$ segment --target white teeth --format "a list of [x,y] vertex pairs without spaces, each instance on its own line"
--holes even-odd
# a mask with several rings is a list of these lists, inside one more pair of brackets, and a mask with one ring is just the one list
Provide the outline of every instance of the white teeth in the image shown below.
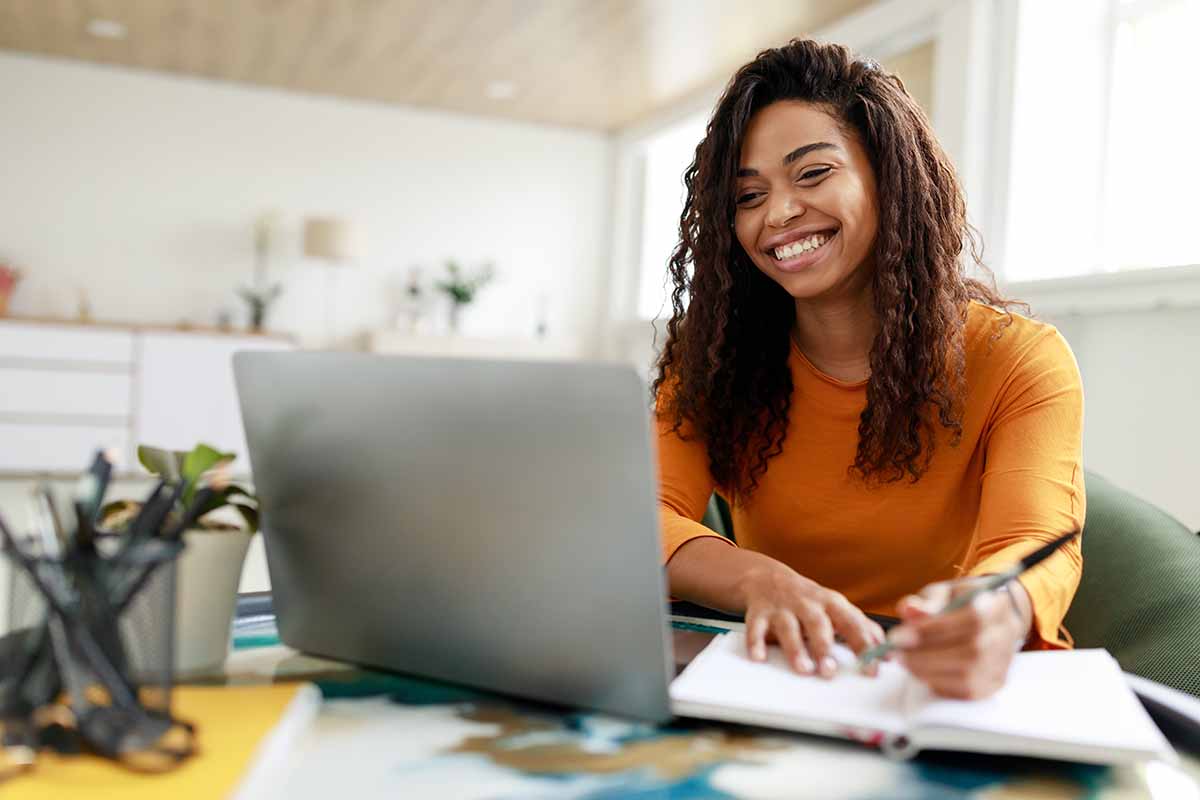
[[823,234],[815,234],[805,239],[790,243],[782,247],[775,248],[774,255],[777,260],[785,260],[796,256],[802,253],[814,250],[826,243],[830,237]]

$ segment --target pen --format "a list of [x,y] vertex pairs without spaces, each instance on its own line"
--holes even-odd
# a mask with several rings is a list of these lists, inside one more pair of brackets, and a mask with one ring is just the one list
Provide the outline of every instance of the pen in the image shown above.
[[75,545],[87,551],[94,547],[96,517],[98,513],[112,473],[112,462],[107,451],[97,451],[90,467],[83,475],[77,485],[73,504],[76,514],[77,525],[74,538]]
[[[1063,535],[1039,548],[1004,571],[983,577],[976,587],[954,598],[940,611],[934,616],[941,616],[960,609],[969,604],[982,593],[1000,588],[1024,572],[1041,562],[1077,536],[1081,531],[1076,530]],[[891,652],[896,647],[891,641],[886,641],[865,651],[858,657],[857,666],[861,668]]]
[[182,535],[201,516],[209,510],[208,506],[216,493],[225,489],[229,483],[229,477],[224,469],[217,468],[206,474],[207,482],[197,490],[190,504],[180,512],[179,519],[167,530],[165,520],[149,534],[147,541],[141,542],[141,548],[149,557],[136,574],[131,576],[115,589],[115,606],[119,612],[124,609],[150,578],[156,563],[155,554],[163,554],[172,547],[182,547]]

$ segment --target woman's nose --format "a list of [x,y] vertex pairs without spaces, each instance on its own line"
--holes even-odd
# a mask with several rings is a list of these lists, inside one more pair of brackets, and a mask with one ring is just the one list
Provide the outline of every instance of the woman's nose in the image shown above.
[[791,221],[804,213],[806,208],[793,193],[787,192],[773,200],[768,210],[766,224],[771,227],[784,227]]

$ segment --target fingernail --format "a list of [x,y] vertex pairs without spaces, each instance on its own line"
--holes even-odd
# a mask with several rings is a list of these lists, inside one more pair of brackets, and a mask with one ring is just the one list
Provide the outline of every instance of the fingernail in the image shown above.
[[821,659],[820,666],[821,674],[827,677],[834,675],[837,671],[837,663],[832,657],[825,657]]
[[799,656],[796,660],[796,666],[799,672],[806,674],[811,674],[815,668],[813,662],[808,656]]
[[764,660],[766,655],[765,650],[765,646],[761,645],[756,645],[753,650],[752,657],[756,660]]
[[889,641],[896,647],[907,648],[916,646],[919,641],[919,637],[916,631],[911,628],[901,626],[893,629],[888,636]]

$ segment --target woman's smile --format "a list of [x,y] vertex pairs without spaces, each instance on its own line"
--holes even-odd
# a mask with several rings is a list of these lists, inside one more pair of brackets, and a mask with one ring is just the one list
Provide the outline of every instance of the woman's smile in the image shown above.
[[837,230],[826,230],[805,235],[790,242],[769,248],[765,252],[774,259],[776,268],[786,272],[794,272],[806,269],[818,262],[836,246],[835,240],[838,234]]

